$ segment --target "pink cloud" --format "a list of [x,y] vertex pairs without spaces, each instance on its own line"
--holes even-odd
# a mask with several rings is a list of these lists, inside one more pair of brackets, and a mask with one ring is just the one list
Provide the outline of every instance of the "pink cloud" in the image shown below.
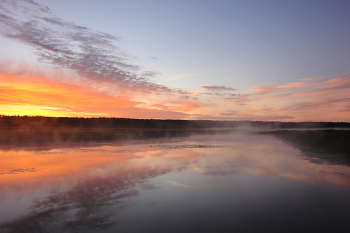
[[254,92],[263,93],[268,93],[273,92],[279,89],[277,88],[279,87],[269,86],[256,86],[258,87],[253,87],[247,90],[249,90]]
[[259,86],[248,89],[249,93],[236,95],[235,98],[225,99],[229,106],[222,111],[214,119],[220,119],[224,118],[238,120],[255,120],[304,121],[349,121],[350,117],[347,111],[350,105],[350,77],[335,77],[334,76],[327,78],[313,78],[299,82],[291,83],[280,85]]
[[178,79],[184,77],[196,75],[201,74],[204,72],[200,72],[198,73],[194,73],[181,75],[175,76],[171,78],[167,79],[169,81]]

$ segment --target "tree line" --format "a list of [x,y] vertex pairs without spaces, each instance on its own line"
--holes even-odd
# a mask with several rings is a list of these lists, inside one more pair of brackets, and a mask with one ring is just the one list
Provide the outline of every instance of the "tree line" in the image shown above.
[[121,118],[115,118],[97,117],[93,118],[73,117],[57,117],[35,116],[14,116],[0,115],[0,127],[3,128],[87,128],[126,128],[161,129],[200,129],[223,128],[252,127],[271,129],[305,128],[350,128],[350,122],[289,122],[267,121],[232,121],[226,120],[222,121],[208,120],[187,120],[157,119],[143,119]]

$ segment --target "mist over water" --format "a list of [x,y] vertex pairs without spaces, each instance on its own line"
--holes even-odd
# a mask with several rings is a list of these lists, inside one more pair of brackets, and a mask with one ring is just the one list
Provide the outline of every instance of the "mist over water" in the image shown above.
[[350,169],[343,155],[315,150],[288,143],[282,138],[267,134],[255,133],[250,130],[241,130],[234,133],[185,135],[178,137],[158,137],[145,140],[109,141],[71,146],[55,144],[49,147],[9,148],[1,151],[0,176],[0,232],[209,232],[348,232],[350,228],[348,219],[350,206]]

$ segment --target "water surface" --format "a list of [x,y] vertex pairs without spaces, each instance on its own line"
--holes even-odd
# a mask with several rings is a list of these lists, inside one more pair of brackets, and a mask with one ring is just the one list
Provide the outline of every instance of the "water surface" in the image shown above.
[[83,146],[47,148],[43,147],[19,148],[12,147],[1,151],[0,166],[0,232],[171,232],[345,232],[349,232],[350,228],[349,216],[350,202],[350,167],[344,164],[328,162],[318,152],[306,153],[285,143],[274,136],[243,132],[223,135],[197,135],[188,137],[88,144]]

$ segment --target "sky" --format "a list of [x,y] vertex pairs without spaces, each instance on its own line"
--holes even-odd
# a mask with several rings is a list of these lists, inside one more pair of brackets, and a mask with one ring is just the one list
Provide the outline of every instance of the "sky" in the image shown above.
[[350,121],[350,2],[346,0],[327,0],[281,1],[273,0],[221,1],[189,0],[185,1],[137,0],[122,1],[116,0],[0,0],[0,115],[30,115],[88,117],[112,117],[172,119],[291,121]]

